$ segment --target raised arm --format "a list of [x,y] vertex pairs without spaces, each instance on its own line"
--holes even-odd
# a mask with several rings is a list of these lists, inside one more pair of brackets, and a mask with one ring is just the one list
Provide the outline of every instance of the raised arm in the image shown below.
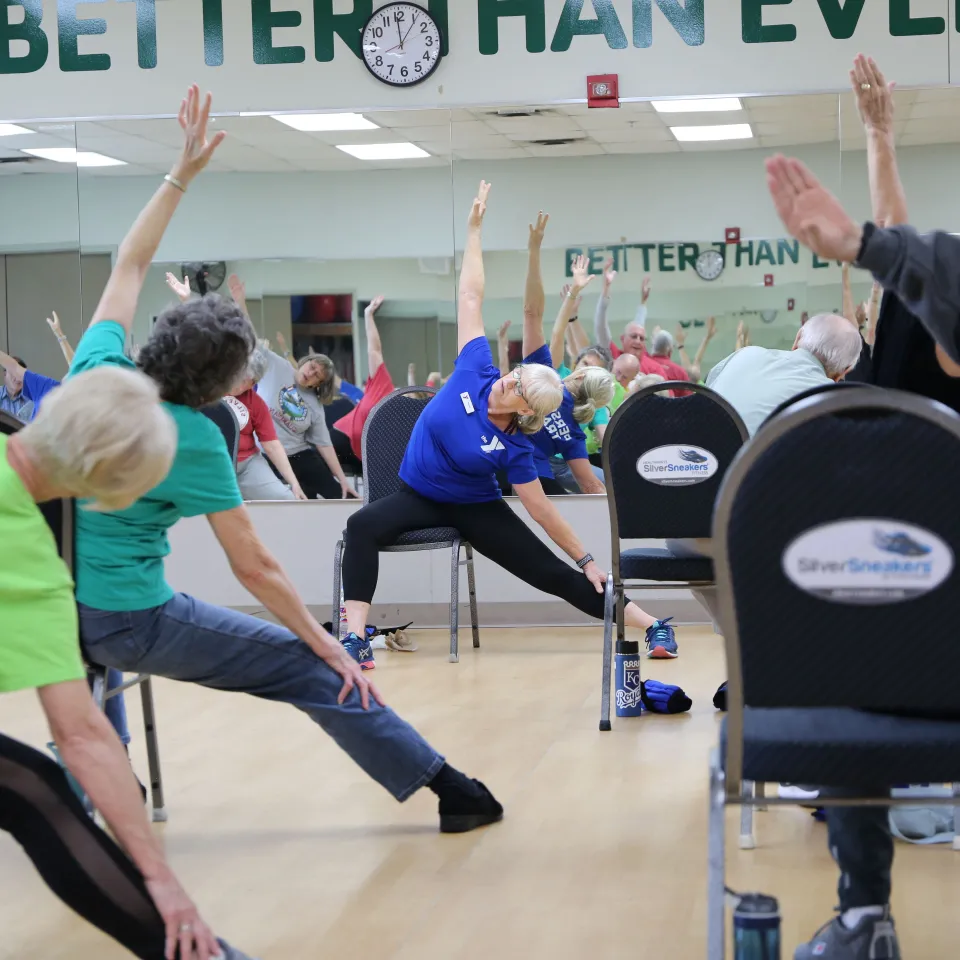
[[227,281],[229,290],[234,301],[249,319],[249,314],[246,297],[245,283],[235,274],[231,274]]
[[507,320],[501,326],[498,331],[498,364],[501,376],[506,376],[510,369],[509,356],[509,343],[507,334],[508,330],[511,325],[511,321]]
[[294,359],[282,332],[277,331],[275,335],[275,339],[283,359],[287,361],[292,368],[296,370],[297,366],[295,359]]
[[202,102],[198,86],[192,85],[180,106],[179,121],[184,134],[184,146],[181,156],[141,213],[119,247],[116,262],[91,323],[107,320],[119,322],[129,333],[133,322],[138,300],[147,272],[170,220],[191,182],[206,166],[226,134],[220,131],[207,141],[207,128],[212,96],[208,93]]
[[0,350],[0,366],[18,378],[22,379],[25,369],[18,361],[9,354],[4,351]]
[[378,295],[369,303],[364,312],[365,333],[367,341],[368,369],[368,376],[372,377],[384,363],[381,340],[375,318],[375,314],[385,300],[384,295]]
[[693,365],[688,355],[685,347],[686,333],[680,323],[678,323],[674,334],[674,340],[677,348],[681,366],[693,379],[693,372],[692,374]]
[[171,272],[167,272],[165,276],[165,281],[168,287],[182,303],[187,302],[193,295],[192,291],[186,279],[180,280]]
[[407,386],[417,386],[416,377],[416,364],[412,362],[408,364],[408,379]]
[[559,357],[561,363],[563,356],[563,345],[567,327],[570,320],[578,311],[582,293],[593,280],[593,276],[588,273],[589,261],[587,257],[581,255],[575,259],[572,266],[573,280],[567,295],[563,300],[556,320],[551,338],[550,350],[555,369],[559,364],[555,358]]
[[[570,311],[571,315],[565,326],[566,332],[562,343],[560,342],[559,315],[551,335],[550,347],[552,364],[556,370],[564,361],[563,351],[565,343],[567,351],[571,358],[571,367],[579,352],[575,348],[571,332],[572,328],[577,321],[582,303],[582,297],[576,297],[571,304]],[[561,288],[561,311],[569,296],[573,287],[568,282]]]
[[850,276],[850,267],[848,263],[842,264],[842,309],[843,315],[849,322],[858,327],[857,310],[851,287]]
[[868,170],[874,221],[884,221],[888,227],[908,222],[907,202],[898,170],[895,151],[893,83],[888,83],[874,61],[862,55],[858,55],[850,72],[850,78],[860,114],[866,129]]
[[[597,335],[601,332],[605,333],[606,339],[597,339],[597,343],[606,349],[611,341],[608,320],[608,310],[612,285],[617,276],[617,271],[613,269],[613,259],[609,258],[603,267],[603,287],[597,303],[594,321],[594,328]],[[589,345],[584,334],[584,344],[579,347],[578,354]]]
[[485,285],[485,280],[482,249],[482,225],[491,185],[481,180],[477,196],[473,202],[468,220],[466,240],[460,276],[458,307],[458,353],[472,340],[485,335],[482,313]]
[[52,317],[46,318],[46,322],[55,336],[68,366],[72,363],[74,355],[74,351],[67,338],[62,331],[60,322],[56,311],[52,311]]
[[874,281],[871,291],[871,295],[866,308],[866,322],[864,328],[864,338],[868,345],[872,348],[875,342],[877,321],[878,321],[882,292],[882,287],[878,282]]
[[716,324],[715,317],[711,316],[708,318],[704,337],[699,347],[694,359],[694,364],[698,369],[702,371],[702,363],[708,344],[712,340],[716,333]]
[[541,268],[541,248],[546,227],[549,221],[549,215],[540,211],[535,225],[529,225],[528,251],[528,266],[524,293],[522,347],[523,356],[526,357],[545,344],[543,321],[545,306],[545,296]]

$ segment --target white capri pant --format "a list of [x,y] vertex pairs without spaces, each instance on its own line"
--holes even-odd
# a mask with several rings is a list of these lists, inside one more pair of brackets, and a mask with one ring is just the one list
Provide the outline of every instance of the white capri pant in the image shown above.
[[245,501],[277,500],[294,500],[295,496],[289,487],[274,474],[262,453],[256,452],[253,456],[237,464],[237,475],[240,491]]

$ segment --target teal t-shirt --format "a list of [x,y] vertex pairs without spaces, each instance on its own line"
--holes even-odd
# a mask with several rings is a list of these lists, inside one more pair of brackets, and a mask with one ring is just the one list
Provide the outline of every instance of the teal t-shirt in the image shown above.
[[[174,595],[164,578],[163,559],[170,551],[167,531],[181,518],[227,511],[243,504],[233,467],[222,436],[215,424],[200,412],[178,404],[164,403],[178,429],[178,445],[173,465],[165,480],[124,511],[105,513],[77,509],[75,570],[77,601],[88,606],[107,611],[129,611],[149,609],[166,603]],[[123,326],[111,321],[102,321],[90,326],[79,342],[70,371],[71,375],[108,363],[133,369],[134,365],[123,353],[126,336]]]

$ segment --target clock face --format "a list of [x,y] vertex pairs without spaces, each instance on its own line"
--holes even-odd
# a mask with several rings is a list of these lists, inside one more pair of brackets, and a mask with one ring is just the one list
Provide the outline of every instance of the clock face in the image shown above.
[[373,75],[386,84],[401,87],[414,85],[428,78],[440,64],[441,33],[435,20],[427,11],[414,3],[396,2],[382,7],[371,16],[362,33],[362,49],[364,62]]
[[723,271],[725,266],[723,255],[718,251],[714,249],[702,251],[695,261],[695,269],[699,276],[704,280],[711,281],[717,279]]

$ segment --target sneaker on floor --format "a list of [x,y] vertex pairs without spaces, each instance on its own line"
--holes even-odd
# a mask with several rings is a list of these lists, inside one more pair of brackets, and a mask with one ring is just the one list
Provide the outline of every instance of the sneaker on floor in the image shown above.
[[799,785],[783,783],[778,785],[778,798],[799,801],[809,801],[818,799],[820,791],[814,788],[807,788]]
[[482,782],[474,779],[470,782],[475,791],[468,794],[462,791],[455,796],[445,796],[441,798],[439,806],[440,828],[441,833],[463,833],[498,822],[503,819],[503,808]]
[[673,627],[668,624],[674,618],[670,617],[656,622],[646,630],[647,657],[654,659],[673,659],[678,657],[678,648]]
[[350,632],[341,639],[341,643],[353,659],[360,665],[363,670],[371,670],[375,668],[375,663],[373,651],[369,641],[358,637],[354,632]]
[[888,911],[884,916],[865,916],[853,930],[847,930],[839,917],[822,927],[810,942],[797,948],[793,960],[902,960],[894,924]]

